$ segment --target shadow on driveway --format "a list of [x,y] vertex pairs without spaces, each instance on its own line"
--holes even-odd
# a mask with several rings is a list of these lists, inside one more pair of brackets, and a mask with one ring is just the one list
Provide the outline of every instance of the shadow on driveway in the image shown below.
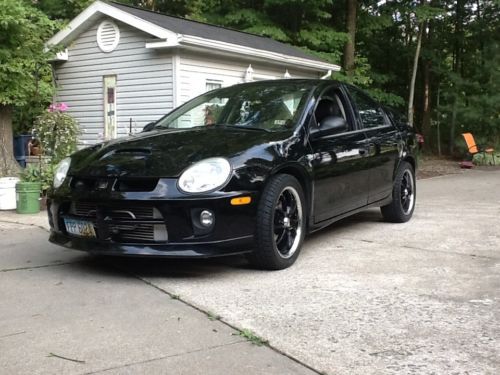
[[[85,259],[74,266],[84,268],[86,272],[98,274],[119,275],[123,276],[122,271],[126,273],[143,277],[166,277],[174,279],[188,279],[205,278],[209,275],[220,275],[232,273],[236,271],[245,272],[269,272],[259,270],[251,266],[247,261],[244,255],[228,256],[218,258],[192,259],[172,259],[155,257],[123,257],[90,255]],[[306,237],[302,250],[302,255],[308,252],[308,244],[330,238],[335,239],[335,235],[344,229],[355,230],[357,226],[361,230],[366,223],[373,223],[382,222],[382,218],[378,209],[363,212],[341,220]]]

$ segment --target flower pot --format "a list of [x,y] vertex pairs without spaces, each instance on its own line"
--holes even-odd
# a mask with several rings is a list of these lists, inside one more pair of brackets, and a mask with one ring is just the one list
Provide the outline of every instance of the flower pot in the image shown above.
[[40,202],[41,182],[18,182],[16,185],[16,201],[17,205],[16,209],[17,213],[22,214],[27,214],[38,213],[40,210]]
[[41,148],[40,147],[32,146],[30,150],[30,155],[34,156],[38,156],[42,154]]
[[16,209],[16,185],[19,181],[19,179],[15,177],[6,177],[4,178],[0,178],[0,210],[12,210]]

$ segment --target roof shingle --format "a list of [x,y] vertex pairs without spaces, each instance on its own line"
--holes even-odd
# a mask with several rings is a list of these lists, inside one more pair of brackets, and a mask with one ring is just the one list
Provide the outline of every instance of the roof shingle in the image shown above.
[[111,5],[121,10],[178,34],[194,36],[253,48],[316,61],[325,62],[327,61],[306,53],[299,49],[287,44],[269,38],[234,30],[222,27],[200,22],[158,13],[111,1]]

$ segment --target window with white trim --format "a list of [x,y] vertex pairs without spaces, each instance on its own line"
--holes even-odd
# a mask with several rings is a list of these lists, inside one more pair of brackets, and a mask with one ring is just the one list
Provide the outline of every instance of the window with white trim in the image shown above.
[[207,80],[206,83],[206,88],[205,90],[206,92],[221,88],[222,88],[222,81],[216,80]]

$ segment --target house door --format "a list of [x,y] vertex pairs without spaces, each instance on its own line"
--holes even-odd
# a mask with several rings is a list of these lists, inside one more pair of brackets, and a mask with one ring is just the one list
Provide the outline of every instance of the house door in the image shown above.
[[116,105],[116,76],[105,76],[104,79],[104,136],[105,140],[113,139],[117,137]]

